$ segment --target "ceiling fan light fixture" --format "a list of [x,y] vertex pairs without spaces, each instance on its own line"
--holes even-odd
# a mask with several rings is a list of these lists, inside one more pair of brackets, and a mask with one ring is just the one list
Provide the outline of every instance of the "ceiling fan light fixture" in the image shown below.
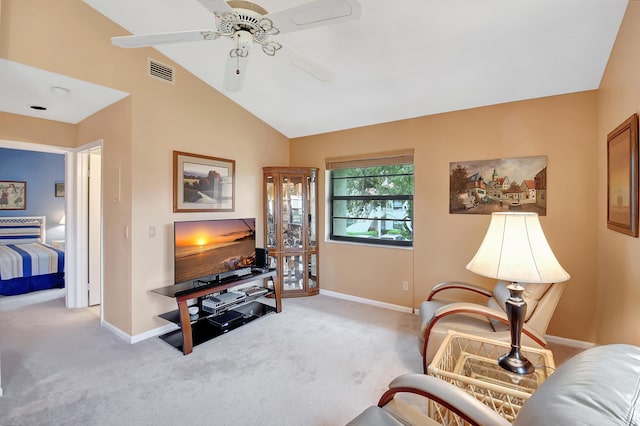
[[[268,18],[262,18],[268,12],[258,5],[247,1],[230,1],[229,6],[233,8],[233,12],[220,12],[214,11],[216,26],[220,35],[233,38],[236,33],[240,31],[248,31],[253,37],[253,41],[259,44],[266,43],[269,37],[280,33],[279,29],[275,27],[272,20]],[[273,50],[272,57],[275,52]]]
[[238,21],[237,17],[234,13],[228,12],[214,12],[216,26],[219,33],[224,36],[231,37],[235,32]]
[[280,43],[273,41],[269,41],[269,42],[262,44],[262,48],[263,52],[269,56],[274,56],[276,52],[282,48],[282,46]]
[[271,19],[265,18],[263,18],[259,20],[258,24],[259,26],[262,30],[263,31],[269,35],[276,35],[280,33],[280,32],[274,25]]
[[70,92],[70,90],[66,88],[58,86],[52,86],[51,88],[51,92],[55,94],[65,96],[69,94]]
[[203,38],[203,40],[214,40],[220,37],[221,34],[217,32],[211,31],[202,31],[201,34]]

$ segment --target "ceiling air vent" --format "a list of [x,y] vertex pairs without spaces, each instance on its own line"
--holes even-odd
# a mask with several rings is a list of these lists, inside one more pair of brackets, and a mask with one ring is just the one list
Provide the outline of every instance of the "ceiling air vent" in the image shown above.
[[161,63],[152,59],[149,59],[148,64],[148,72],[150,76],[172,83],[175,83],[174,78],[174,69],[167,65]]

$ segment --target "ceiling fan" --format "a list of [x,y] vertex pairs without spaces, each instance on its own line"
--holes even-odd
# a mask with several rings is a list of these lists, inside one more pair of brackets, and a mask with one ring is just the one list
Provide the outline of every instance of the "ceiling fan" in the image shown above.
[[253,44],[259,44],[265,54],[272,56],[281,51],[285,51],[290,64],[324,83],[332,79],[332,73],[318,64],[275,41],[271,37],[280,34],[302,30],[318,26],[354,20],[360,18],[360,3],[356,0],[315,0],[273,13],[269,13],[258,4],[245,0],[197,0],[214,15],[216,29],[209,29],[139,35],[112,37],[112,44],[125,48],[134,48],[207,40],[215,40],[223,36],[232,40],[234,44],[227,57],[224,82],[224,89],[231,92],[240,90],[246,73],[249,52]]

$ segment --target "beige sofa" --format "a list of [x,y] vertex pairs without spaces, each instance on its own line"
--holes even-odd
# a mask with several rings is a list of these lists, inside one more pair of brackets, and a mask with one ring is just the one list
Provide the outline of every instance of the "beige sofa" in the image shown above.
[[[612,344],[589,349],[573,357],[558,368],[538,389],[522,407],[513,425],[518,426],[561,425],[599,426],[616,425],[640,425],[640,347],[623,344]],[[422,374],[407,374],[394,379],[376,406],[369,407],[348,424],[358,426],[397,425],[429,425],[438,424],[424,414],[424,403],[419,407],[402,402],[395,396],[401,393],[411,393],[435,400],[462,416],[471,424],[486,426],[508,426],[509,422],[462,390],[442,380]]]

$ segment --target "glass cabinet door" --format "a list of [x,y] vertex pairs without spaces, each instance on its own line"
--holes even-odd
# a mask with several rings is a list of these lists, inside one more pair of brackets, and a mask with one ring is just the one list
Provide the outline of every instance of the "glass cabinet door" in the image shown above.
[[277,218],[275,210],[276,206],[276,188],[273,176],[267,176],[265,179],[266,203],[265,207],[266,231],[266,244],[267,248],[278,248],[277,223]]
[[308,278],[307,285],[308,289],[313,289],[318,287],[318,272],[317,253],[311,253],[308,257]]
[[304,243],[303,238],[303,178],[299,175],[287,175],[282,177],[282,190],[281,194],[282,202],[281,210],[282,216],[282,246],[284,249],[291,248],[302,248]]
[[289,255],[287,256],[283,256],[283,266],[281,279],[283,284],[283,291],[300,291],[304,290],[304,255]]
[[308,208],[308,244],[310,248],[314,248],[317,246],[316,211],[316,207],[317,181],[316,170],[312,170],[308,178],[307,202]]

